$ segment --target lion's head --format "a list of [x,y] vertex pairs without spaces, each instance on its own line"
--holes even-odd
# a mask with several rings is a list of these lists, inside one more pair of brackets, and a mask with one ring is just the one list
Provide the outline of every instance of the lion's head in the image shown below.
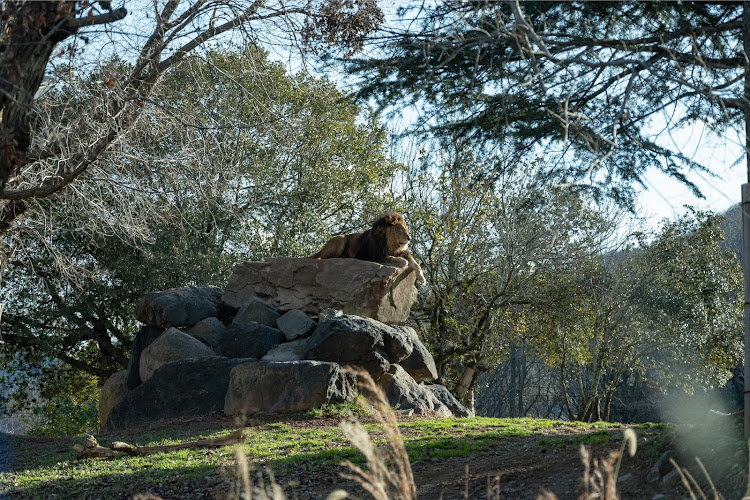
[[390,211],[385,214],[374,222],[372,226],[372,236],[384,246],[385,256],[392,256],[407,250],[408,244],[411,238],[404,219],[400,213]]

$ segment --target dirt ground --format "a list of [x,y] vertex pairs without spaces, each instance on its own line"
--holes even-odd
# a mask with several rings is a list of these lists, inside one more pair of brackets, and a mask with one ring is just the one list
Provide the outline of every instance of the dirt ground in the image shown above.
[[[572,446],[553,450],[539,449],[534,438],[504,439],[498,449],[487,455],[469,458],[451,458],[446,460],[413,463],[412,468],[419,499],[476,500],[512,499],[517,500],[536,499],[545,490],[552,493],[561,500],[577,498],[583,490],[581,486],[584,469],[579,448]],[[340,488],[360,498],[370,498],[364,491],[352,482],[339,477],[339,473],[346,472],[346,467],[321,467],[314,472],[296,471],[277,478],[280,483],[294,482],[300,485],[289,489],[291,498],[308,499],[325,499],[330,492]],[[681,499],[686,497],[686,491],[681,485],[666,487],[658,483],[646,483],[646,475],[653,462],[641,457],[623,458],[619,475],[618,490],[624,499]],[[592,456],[598,458],[608,456],[610,452],[618,450],[618,446],[614,443],[589,446]]]
[[[536,499],[546,492],[553,494],[542,498],[577,499],[584,491],[584,466],[582,461],[580,440],[590,431],[566,431],[565,445],[552,447],[538,444],[545,436],[499,439],[497,448],[481,455],[468,458],[453,458],[437,461],[418,461],[411,464],[419,500],[487,500],[504,499],[521,500]],[[638,430],[638,451],[632,458],[625,452],[618,475],[617,490],[621,499],[684,500],[691,496],[678,476],[664,483],[663,476],[674,468],[668,462],[662,469],[662,478],[648,482],[647,475],[656,461],[665,451],[670,450],[674,459],[697,479],[699,486],[708,498],[714,498],[709,482],[695,461],[696,457],[701,460],[723,498],[742,498],[747,480],[747,453],[736,447],[742,445],[733,429],[712,425],[710,429],[694,426],[664,436],[664,430],[652,429]],[[297,469],[276,478],[291,498],[302,500],[324,500],[333,490],[342,489],[359,499],[372,498],[353,482],[339,477],[348,469],[340,466],[323,466],[311,471]],[[605,443],[585,445],[591,459],[590,464],[601,463],[615,452],[619,452],[622,441],[623,429],[611,429],[612,440]],[[334,425],[338,422],[323,419],[289,424],[305,426]],[[702,497],[694,487],[697,499]]]

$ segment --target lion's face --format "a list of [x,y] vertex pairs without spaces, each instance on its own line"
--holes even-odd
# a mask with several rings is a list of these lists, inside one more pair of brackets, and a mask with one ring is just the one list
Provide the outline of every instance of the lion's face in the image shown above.
[[387,245],[392,252],[397,251],[404,251],[408,248],[408,243],[411,239],[405,222],[402,216],[398,214],[385,216]]

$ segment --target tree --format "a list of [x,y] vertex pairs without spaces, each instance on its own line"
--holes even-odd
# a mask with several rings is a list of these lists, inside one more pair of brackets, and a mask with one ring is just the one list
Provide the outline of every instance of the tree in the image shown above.
[[[342,43],[351,50],[357,50],[364,35],[376,27],[383,18],[374,1],[351,3],[334,1],[298,2],[225,0],[219,2],[166,0],[153,3],[153,10],[136,11],[136,18],[120,24],[120,29],[134,31],[124,35],[111,26],[128,16],[126,8],[112,8],[112,2],[60,1],[53,2],[12,1],[3,3],[0,13],[0,151],[0,236],[3,246],[0,256],[0,277],[19,242],[8,235],[24,225],[20,220],[39,200],[56,195],[85,177],[117,185],[124,168],[113,173],[99,161],[104,153],[128,149],[121,140],[126,133],[141,124],[142,113],[147,105],[154,104],[154,90],[162,76],[191,53],[199,52],[209,41],[225,39],[233,32],[252,39],[260,36],[263,26],[272,26],[278,36],[303,31],[309,43]],[[64,92],[70,82],[89,72],[92,66],[104,71],[96,93],[92,93],[89,99],[50,117],[38,113],[35,99],[48,88]],[[113,54],[129,64],[110,66],[104,64]],[[96,206],[99,199],[89,199],[90,206]],[[68,45],[59,47],[64,40]]]
[[[191,57],[168,71],[151,96],[162,105],[145,107],[140,124],[122,135],[123,149],[100,157],[103,170],[123,172],[115,185],[81,177],[73,190],[45,199],[28,210],[16,238],[23,242],[13,256],[0,297],[6,302],[4,349],[0,364],[13,380],[16,412],[29,402],[29,387],[36,387],[46,399],[66,386],[57,383],[61,372],[88,381],[93,374],[101,381],[126,366],[136,325],[132,312],[137,300],[146,292],[194,284],[223,286],[235,262],[272,256],[310,254],[329,234],[358,224],[359,218],[383,209],[378,193],[383,192],[398,165],[387,158],[384,131],[329,82],[287,73],[279,63],[271,63],[266,52],[252,45],[236,50],[209,50],[201,57]],[[58,109],[73,110],[98,90],[99,73],[80,79],[65,92],[50,91],[36,103],[46,116],[55,117]],[[88,199],[97,199],[96,212],[90,209]],[[140,241],[128,236],[138,230]]]
[[419,307],[426,340],[435,358],[440,382],[453,386],[460,397],[469,398],[480,372],[494,366],[508,348],[514,337],[513,309],[535,300],[528,286],[541,273],[564,268],[581,256],[598,251],[605,245],[615,227],[606,211],[597,212],[586,198],[569,192],[556,190],[540,181],[542,173],[538,165],[530,165],[506,175],[486,176],[487,164],[502,162],[503,158],[477,156],[457,141],[450,145],[447,141],[439,151],[446,151],[443,157],[426,157],[421,172],[415,170],[407,181],[406,202],[410,224],[416,236],[414,250],[424,265],[430,291],[421,295]]
[[538,286],[545,288],[548,301],[530,305],[526,314],[527,336],[535,351],[551,366],[558,369],[560,389],[569,416],[584,421],[609,419],[613,395],[627,377],[642,377],[652,387],[690,391],[725,384],[742,356],[740,309],[741,272],[735,254],[721,248],[723,234],[721,217],[696,211],[665,225],[651,242],[642,236],[639,247],[626,252],[581,262],[574,273],[557,273],[546,275]]
[[750,37],[743,36],[750,21],[750,6],[736,2],[458,2],[447,0],[402,11],[402,21],[415,12],[412,22],[394,25],[386,46],[373,57],[354,59],[348,63],[349,70],[361,76],[361,96],[373,96],[385,107],[398,109],[411,105],[423,110],[417,129],[434,133],[470,137],[482,144],[492,141],[527,152],[540,144],[548,154],[555,150],[559,161],[551,161],[549,169],[562,175],[561,184],[589,188],[597,194],[607,194],[630,206],[634,197],[633,184],[642,183],[647,169],[658,169],[688,185],[697,196],[701,194],[686,176],[688,169],[710,171],[710,166],[699,165],[682,152],[657,140],[661,135],[700,122],[718,134],[734,127],[743,133],[750,107],[750,79],[746,79]]

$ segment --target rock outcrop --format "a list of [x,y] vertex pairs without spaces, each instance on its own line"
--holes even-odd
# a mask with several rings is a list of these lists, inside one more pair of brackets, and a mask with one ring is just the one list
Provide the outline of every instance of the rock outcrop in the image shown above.
[[387,323],[401,324],[407,320],[410,308],[416,299],[415,276],[409,269],[352,259],[321,259],[271,258],[264,262],[247,262],[236,265],[225,289],[223,300],[229,307],[240,308],[252,297],[256,296],[266,301],[282,312],[298,309],[313,317],[326,308],[340,309],[347,314],[366,316]]
[[[105,429],[115,430],[152,420],[201,415],[222,410],[226,415],[241,416],[259,412],[294,412],[352,400],[356,395],[356,376],[344,368],[349,365],[367,370],[386,393],[393,406],[420,414],[440,416],[466,416],[471,414],[442,386],[419,383],[437,378],[434,360],[412,328],[384,322],[403,323],[416,294],[413,274],[399,268],[350,259],[271,259],[262,263],[246,263],[237,265],[224,294],[216,287],[189,287],[147,294],[138,304],[136,317],[147,324],[137,333],[127,371],[112,377],[103,388],[99,414]],[[346,314],[330,306],[346,308]]]

